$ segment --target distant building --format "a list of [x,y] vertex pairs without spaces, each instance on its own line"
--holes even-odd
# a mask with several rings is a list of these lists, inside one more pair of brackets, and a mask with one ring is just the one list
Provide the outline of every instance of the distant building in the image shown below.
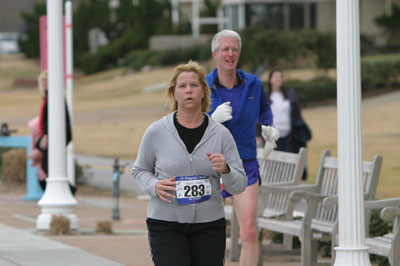
[[[336,27],[336,0],[223,0],[222,3],[224,10],[224,14],[228,19],[228,28],[239,30],[251,25],[260,25],[267,29],[294,30],[309,29],[313,29],[321,31],[334,31]],[[360,33],[372,37],[379,37],[382,33],[375,23],[374,18],[386,12],[390,12],[392,3],[400,5],[400,0],[360,0]]]
[[[22,17],[22,13],[31,13],[34,11],[34,7],[35,3],[40,2],[45,2],[45,0],[0,0],[0,54],[5,53],[19,53],[18,40],[21,35],[26,32],[26,26]],[[77,2],[87,0],[72,0],[72,3],[76,5]]]
[[[203,7],[203,0],[171,0],[173,11],[179,9],[183,15],[183,20],[191,6],[192,15],[191,16],[193,36],[199,36],[200,25],[212,22],[217,24],[223,21],[225,28],[236,30],[241,30],[250,25],[260,25],[266,29],[291,30],[314,29],[320,31],[334,31],[336,28],[336,0],[222,0],[222,11],[218,18],[198,18],[198,9]],[[382,30],[375,24],[374,19],[385,12],[390,13],[392,4],[396,4],[400,6],[400,0],[360,0],[360,33],[373,38],[379,43],[379,39],[383,36]]]
[[[45,2],[45,0],[0,0],[0,32],[7,32],[24,33],[24,22],[22,18],[22,12],[27,12],[32,13],[34,8],[34,4],[38,2]],[[80,1],[86,1],[84,0],[71,0],[74,5]]]
[[0,16],[1,20],[0,25],[0,32],[14,32],[18,33],[23,31],[24,24],[21,16],[22,12],[33,12],[34,2],[36,1],[28,0],[0,0]]

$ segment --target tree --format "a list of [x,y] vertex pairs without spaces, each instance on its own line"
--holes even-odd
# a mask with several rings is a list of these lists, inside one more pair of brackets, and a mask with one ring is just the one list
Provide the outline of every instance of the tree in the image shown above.
[[[74,12],[73,18],[74,48],[74,60],[77,66],[81,66],[88,60],[93,60],[90,67],[91,71],[96,71],[116,65],[118,60],[133,50],[147,48],[149,39],[153,34],[164,34],[171,33],[172,29],[170,9],[171,11],[170,1],[166,0],[120,0],[119,6],[114,10],[109,8],[109,0],[88,0],[86,1],[80,1]],[[26,25],[25,37],[20,40],[20,45],[21,51],[29,57],[39,57],[40,50],[39,17],[46,14],[46,6],[45,2],[35,3],[33,13],[23,13],[22,17]],[[104,33],[109,43],[107,46],[101,47],[96,55],[92,55],[88,54],[89,48],[89,41],[88,32],[94,28],[98,28]]]
[[31,58],[35,58],[39,57],[40,53],[40,17],[46,14],[46,3],[35,3],[34,6],[33,13],[23,12],[21,15],[25,23],[25,28],[22,36],[19,40],[19,46],[21,50],[27,57]]
[[89,40],[88,35],[90,30],[94,28],[98,28],[102,30],[105,34],[109,40],[111,35],[112,29],[112,25],[110,21],[110,12],[108,6],[108,0],[91,0],[89,1],[80,1],[74,12],[73,17],[74,48],[75,54],[80,54],[89,50]]
[[391,50],[397,50],[398,52],[400,45],[400,7],[396,5],[392,4],[392,10],[391,14],[383,14],[375,18],[375,20],[376,24],[384,30],[387,36],[388,40],[387,45],[390,51]]
[[[202,10],[200,12],[200,17],[217,17],[217,11],[219,7],[220,9],[221,4],[221,0],[215,0],[217,1],[211,0],[204,0],[204,6]],[[201,32],[204,33],[210,33],[215,34],[218,30],[218,29],[217,25],[202,25],[201,28]]]

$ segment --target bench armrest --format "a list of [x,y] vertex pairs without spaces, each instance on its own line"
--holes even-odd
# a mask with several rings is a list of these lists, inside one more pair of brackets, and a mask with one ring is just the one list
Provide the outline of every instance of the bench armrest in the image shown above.
[[[365,200],[370,196],[366,193],[364,193],[365,207],[365,208],[370,209],[380,209],[386,207],[400,207],[400,199],[370,200]],[[332,209],[334,207],[338,204],[338,196],[336,195],[332,195],[330,196],[326,196],[324,200],[323,201],[323,207],[328,209]]]
[[264,192],[265,193],[288,193],[288,194],[294,191],[311,192],[316,192],[317,188],[315,185],[307,184],[301,184],[297,185],[261,185],[259,189],[259,190]]
[[294,191],[290,193],[290,198],[293,203],[298,203],[303,199],[307,200],[308,201],[312,200],[313,201],[322,201],[326,196],[317,193],[309,192],[298,191]]
[[381,209],[387,207],[400,207],[400,198],[388,198],[390,199],[373,200],[369,200],[365,201],[365,208],[370,209]]
[[[259,187],[258,213],[259,216],[262,216],[267,205],[268,200],[270,196],[274,197],[281,194],[283,198],[284,197],[289,197],[291,192],[297,192],[316,191],[316,187],[313,185],[306,184],[302,185],[291,185],[287,186],[267,185],[263,185]],[[281,211],[280,217],[284,212],[286,217],[286,218],[290,219],[294,208],[294,203],[288,198],[288,202]]]
[[307,201],[306,211],[302,220],[302,224],[308,228],[310,227],[312,220],[315,217],[318,203],[322,202],[322,201],[325,197],[326,196],[317,193],[309,192],[298,191],[294,191],[290,193],[290,200],[291,204],[294,204],[299,202],[303,199]]
[[396,207],[386,207],[381,211],[380,216],[380,218],[384,221],[391,221],[396,217],[398,217],[400,220],[400,208]]

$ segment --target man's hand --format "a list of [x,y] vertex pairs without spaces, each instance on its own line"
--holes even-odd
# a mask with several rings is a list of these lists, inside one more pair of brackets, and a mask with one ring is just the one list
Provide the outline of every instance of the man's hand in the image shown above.
[[276,148],[276,144],[275,141],[279,139],[280,135],[278,130],[270,126],[264,126],[263,124],[262,129],[262,135],[265,141],[265,145],[263,151],[263,156],[266,160],[270,154],[272,151],[272,150]]
[[276,148],[276,144],[275,141],[267,141],[266,140],[265,145],[263,149],[263,156],[266,160],[267,159],[272,151],[273,150]]
[[176,191],[176,176],[173,177],[169,179],[167,179],[159,180],[156,184],[156,193],[159,198],[164,201],[168,203],[171,203],[171,200],[167,198],[175,198],[175,196],[169,192],[167,191]]
[[280,135],[279,131],[275,128],[271,126],[268,126],[262,125],[262,135],[265,141],[275,141],[279,139]]
[[213,113],[212,112],[211,118],[220,123],[222,123],[224,122],[232,119],[232,107],[230,106],[230,102],[228,101],[218,106]]
[[213,169],[214,170],[222,174],[226,174],[230,172],[230,170],[226,162],[225,158],[223,154],[214,154],[206,152],[206,156],[207,155],[210,162],[212,163]]

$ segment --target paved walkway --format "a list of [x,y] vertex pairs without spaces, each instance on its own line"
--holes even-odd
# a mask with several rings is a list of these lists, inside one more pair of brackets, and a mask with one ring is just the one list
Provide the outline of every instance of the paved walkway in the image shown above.
[[63,243],[34,234],[30,232],[18,229],[2,224],[0,224],[0,233],[1,237],[0,248],[0,265],[27,265],[36,266],[47,265],[73,265],[114,266],[123,265],[107,259],[87,252],[79,248],[63,244]]
[[[34,266],[81,265],[112,266],[116,265],[149,266],[153,265],[151,261],[148,246],[145,218],[148,200],[140,200],[133,197],[125,197],[120,199],[120,211],[121,219],[116,221],[111,220],[113,201],[112,197],[80,195],[80,190],[77,196],[78,203],[75,208],[75,212],[79,220],[79,230],[72,235],[62,236],[51,236],[44,232],[36,231],[36,219],[41,210],[35,201],[22,201],[23,195],[7,194],[0,195],[0,266]],[[263,265],[289,266],[300,265],[300,258],[297,254],[293,256],[267,256]],[[113,221],[113,235],[106,235],[95,232],[97,221]],[[225,266],[238,266],[240,263],[227,260]]]

